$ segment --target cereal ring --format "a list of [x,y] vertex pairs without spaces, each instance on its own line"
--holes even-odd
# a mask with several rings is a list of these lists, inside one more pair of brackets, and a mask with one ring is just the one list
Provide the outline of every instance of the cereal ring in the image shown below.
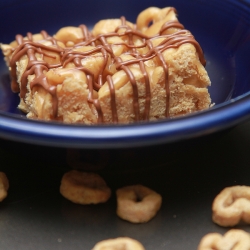
[[247,223],[250,223],[250,187],[246,186],[231,186],[233,187],[228,187],[222,190],[216,197],[213,202],[212,208],[213,214],[212,218],[214,222],[221,226],[233,226],[239,223],[241,220]]
[[156,7],[149,7],[143,11],[138,15],[136,25],[137,23],[137,28],[140,30],[145,31],[148,27],[151,22],[155,20],[160,13],[161,11],[161,9]]
[[231,229],[233,230],[229,230],[223,237],[221,234],[217,233],[211,233],[204,236],[201,241],[198,247],[198,250],[249,250],[250,248],[250,235],[244,231],[236,229]]
[[145,249],[141,243],[136,240],[132,239],[128,237],[118,237],[120,238],[104,240],[97,243],[92,250],[122,250],[145,250]]
[[162,8],[162,9],[155,7],[149,7],[143,11],[139,14],[136,21],[137,27],[139,30],[148,35],[153,36],[151,35],[156,35],[160,30],[162,26],[165,23],[169,21],[177,20],[175,12],[175,9],[171,7]]
[[84,35],[83,30],[79,27],[67,26],[69,27],[64,27],[59,30],[54,36],[57,40],[61,41],[67,45],[67,44],[69,41],[73,43],[70,45],[74,46],[74,44],[78,43],[84,40]]
[[146,222],[152,219],[156,214],[161,207],[162,199],[161,195],[150,189],[144,186],[140,185],[134,185],[121,188],[116,191],[117,199],[117,215],[121,218],[128,221],[135,223],[141,223]]
[[9,182],[5,173],[1,172],[0,173],[0,202],[4,200],[7,196],[7,192],[9,188]]
[[110,198],[111,194],[111,189],[107,186],[105,181],[98,174],[81,172],[76,170],[71,170],[62,177],[60,189],[60,193],[67,199],[74,203],[81,204],[97,204],[106,202]]

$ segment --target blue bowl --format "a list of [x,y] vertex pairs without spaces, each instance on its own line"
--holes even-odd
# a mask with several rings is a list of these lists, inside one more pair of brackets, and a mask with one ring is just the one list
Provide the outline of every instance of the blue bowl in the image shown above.
[[11,92],[8,71],[3,60],[0,61],[0,137],[23,142],[52,146],[82,148],[122,148],[134,146],[142,146],[176,142],[206,135],[227,129],[247,120],[250,116],[250,0],[225,0],[221,1],[215,0],[170,0],[166,1],[156,0],[152,1],[148,0],[140,1],[129,0],[125,1],[114,1],[110,0],[98,1],[71,0],[71,2],[55,0],[1,0],[0,5],[0,43],[8,43],[14,39],[17,32],[24,35],[28,32],[37,33],[44,29],[50,34],[54,34],[58,29],[64,26],[85,24],[90,27],[100,19],[113,18],[120,18],[123,14],[129,20],[135,22],[138,13],[149,6],[165,7],[172,6],[177,9],[180,21],[186,28],[192,32],[204,50],[207,63],[206,68],[213,84],[209,89],[213,101],[216,105],[208,110],[178,118],[140,124],[100,126],[71,125],[29,120],[16,108],[19,100],[18,95]]

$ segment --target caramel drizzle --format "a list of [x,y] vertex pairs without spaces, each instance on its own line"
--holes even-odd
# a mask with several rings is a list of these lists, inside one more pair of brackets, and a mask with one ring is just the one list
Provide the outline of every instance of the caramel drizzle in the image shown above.
[[[15,68],[15,64],[22,56],[27,55],[28,59],[28,64],[21,78],[20,93],[21,98],[25,97],[27,90],[28,75],[35,75],[35,78],[31,81],[30,86],[31,90],[38,85],[43,87],[47,92],[51,94],[53,102],[53,118],[57,119],[58,102],[56,92],[56,86],[50,86],[46,78],[45,74],[49,69],[59,67],[65,67],[68,63],[73,62],[77,69],[83,71],[86,75],[89,91],[88,102],[94,104],[98,115],[98,123],[103,123],[103,116],[101,107],[98,99],[94,98],[94,91],[98,91],[103,84],[103,74],[108,62],[109,57],[115,62],[115,66],[117,70],[124,70],[128,77],[132,86],[133,92],[133,101],[134,117],[136,121],[142,120],[149,120],[151,96],[149,77],[145,67],[144,62],[157,56],[161,62],[165,75],[166,107],[165,117],[169,117],[169,106],[170,92],[168,76],[168,66],[163,57],[163,51],[170,48],[177,48],[186,43],[190,43],[194,45],[199,56],[200,61],[204,66],[206,62],[204,58],[203,52],[199,44],[189,32],[183,28],[185,27],[177,21],[169,21],[162,26],[160,32],[153,37],[149,37],[134,29],[127,25],[125,17],[121,17],[121,25],[113,32],[107,34],[103,34],[93,37],[91,33],[85,25],[80,25],[83,35],[83,41],[70,48],[64,49],[57,46],[57,40],[48,35],[46,31],[41,31],[43,38],[52,42],[53,46],[46,46],[42,44],[33,42],[32,33],[27,33],[28,40],[24,40],[21,35],[17,35],[16,39],[18,46],[14,51],[10,63],[12,80],[11,87],[14,92],[19,91],[19,87],[17,83],[17,78]],[[139,112],[139,102],[138,89],[135,78],[129,66],[133,64],[138,64],[143,75],[145,84],[145,103],[144,112],[141,119]],[[81,60],[89,56],[101,53],[104,61],[96,82],[92,72],[81,65]],[[111,106],[113,123],[118,123],[118,118],[114,83],[112,78],[109,74],[106,78],[110,90]],[[128,50],[127,54],[131,54],[135,59],[124,61],[114,55],[112,48],[113,45],[121,45],[126,46]],[[47,51],[56,52],[60,57],[61,63],[52,65],[45,62],[37,60],[35,54],[38,53],[42,56],[54,57],[45,52]],[[107,38],[114,36],[122,37],[127,36],[128,43],[123,42],[112,44],[107,43]],[[90,45],[96,48],[84,52],[74,51],[77,47]],[[175,28],[180,30],[170,35],[164,35],[163,32],[170,28]],[[152,46],[152,39],[165,38],[157,47]],[[149,50],[146,54],[140,55],[137,50],[147,46]],[[133,41],[135,36],[139,37],[142,41],[142,45],[135,45]]]

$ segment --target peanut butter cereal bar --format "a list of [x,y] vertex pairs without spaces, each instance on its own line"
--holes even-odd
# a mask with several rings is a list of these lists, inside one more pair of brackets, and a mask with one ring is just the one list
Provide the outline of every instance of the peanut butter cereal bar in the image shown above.
[[176,10],[172,7],[162,8],[150,7],[139,14],[135,24],[126,20],[126,18],[102,20],[96,23],[91,31],[84,24],[77,27],[63,27],[51,37],[46,31],[42,31],[38,34],[27,33],[25,37],[20,34],[16,35],[16,40],[8,44],[1,44],[6,63],[10,70],[12,91],[20,94],[20,103],[18,107],[27,114],[27,118],[60,121],[67,123],[99,124],[129,123],[175,117],[210,108],[211,102],[208,87],[211,82],[204,67],[205,61],[202,49],[191,33],[177,19]]

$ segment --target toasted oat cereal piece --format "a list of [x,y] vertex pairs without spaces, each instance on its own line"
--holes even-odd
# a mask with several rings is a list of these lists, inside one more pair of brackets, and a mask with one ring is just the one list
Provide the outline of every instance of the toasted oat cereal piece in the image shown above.
[[241,220],[247,223],[250,223],[250,186],[233,186],[232,187],[228,187],[222,190],[216,197],[213,202],[212,208],[213,214],[212,218],[214,222],[221,226],[233,226],[239,223]]
[[[166,24],[177,21],[176,12],[175,8],[171,7],[162,8],[153,7],[149,7],[141,12],[138,16],[136,21],[137,27],[137,28],[145,34],[149,36],[152,36],[158,34],[169,34],[170,32],[167,33],[163,31],[169,30]],[[177,29],[182,26],[179,26],[178,24],[173,27],[170,28],[172,34]]]
[[132,239],[128,237],[117,237],[119,238],[105,240],[101,241],[96,244],[92,250],[145,250],[145,249],[142,244],[138,241],[134,239]]
[[232,229],[225,233],[224,236],[218,233],[211,233],[206,235],[202,238],[198,247],[198,250],[250,250],[250,234],[242,230],[236,229]]
[[87,173],[75,170],[71,170],[63,175],[61,182],[60,189],[60,193],[67,199],[75,203],[84,205],[87,204],[97,204],[106,202],[110,198],[111,194],[111,189],[107,185],[103,178],[97,174],[93,173]]
[[122,18],[120,19],[109,19],[101,20],[94,25],[92,32],[93,36],[97,37],[96,36],[105,34],[116,33],[120,29],[124,31],[125,30],[129,27],[131,29],[135,29],[135,25],[132,23]]
[[4,172],[0,172],[0,202],[4,200],[7,196],[8,193],[7,192],[9,188],[9,182],[5,173]]
[[162,199],[161,195],[154,191],[149,188],[142,185],[134,185],[121,188],[116,191],[117,199],[117,215],[121,218],[130,222],[135,223],[144,223],[150,220],[156,215],[160,208],[162,203]]

